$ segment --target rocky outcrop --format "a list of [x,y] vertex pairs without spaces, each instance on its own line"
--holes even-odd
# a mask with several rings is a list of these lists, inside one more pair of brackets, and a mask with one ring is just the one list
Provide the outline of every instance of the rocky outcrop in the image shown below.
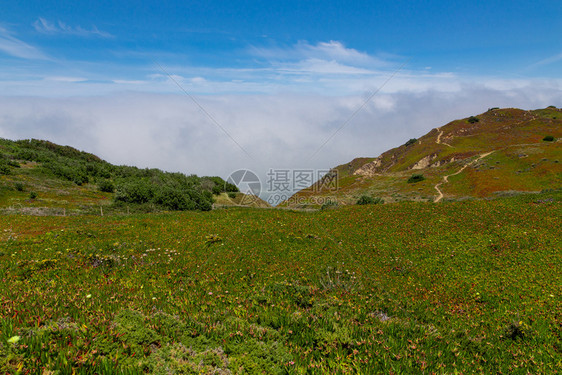
[[452,157],[449,159],[443,160],[439,160],[435,162],[431,162],[438,158],[438,154],[434,154],[432,155],[428,155],[420,160],[408,169],[413,170],[418,170],[433,167],[437,167],[453,162],[458,159],[454,158],[456,157]]
[[361,176],[370,177],[381,173],[382,171],[382,157],[379,156],[379,157],[372,161],[368,163],[367,163],[358,169],[354,172],[353,171],[353,175],[357,175]]
[[418,161],[417,163],[413,165],[410,169],[415,170],[424,169],[430,166],[432,159],[433,161],[436,157],[436,155],[427,155],[427,156]]

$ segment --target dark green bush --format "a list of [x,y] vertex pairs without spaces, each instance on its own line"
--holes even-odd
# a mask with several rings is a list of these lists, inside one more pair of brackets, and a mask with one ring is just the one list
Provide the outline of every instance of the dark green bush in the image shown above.
[[406,181],[409,183],[414,183],[419,182],[425,180],[425,177],[421,174],[414,174]]
[[18,159],[28,161],[38,161],[39,157],[38,153],[32,150],[24,149],[17,149],[19,150],[15,153],[15,157]]
[[220,177],[216,176],[210,177],[204,177],[200,178],[199,184],[203,190],[210,191],[215,195],[218,195],[224,192],[239,192],[239,189],[233,184],[229,183],[225,181]]
[[190,197],[187,193],[178,189],[173,188],[169,187],[165,187],[160,189],[156,194],[154,202],[170,210],[193,210],[197,209],[197,204]]
[[222,187],[218,185],[214,185],[212,189],[212,193],[215,195],[219,195],[224,191],[224,187]]
[[416,143],[417,142],[417,138],[412,138],[410,139],[404,144],[405,146],[409,146]]
[[360,205],[375,204],[383,204],[384,202],[384,200],[382,198],[378,197],[374,198],[370,196],[364,195],[360,197],[356,203],[356,204]]
[[37,193],[33,191],[29,193],[29,198],[32,200],[36,199],[38,195],[37,194]]
[[12,167],[20,167],[16,160],[20,160],[36,162],[43,173],[82,185],[96,180],[98,190],[106,192],[115,192],[114,204],[119,205],[145,206],[151,210],[162,208],[173,210],[211,210],[214,201],[213,194],[221,194],[226,191],[235,193],[239,191],[235,185],[226,182],[219,176],[205,177],[166,172],[153,168],[141,168],[126,166],[115,166],[108,163],[94,155],[66,146],[57,145],[51,142],[32,139],[18,141],[0,140],[2,147],[0,154],[0,174],[7,174],[13,171]]
[[103,180],[98,183],[98,189],[103,192],[113,193],[115,190],[115,186],[112,181],[108,180]]
[[213,199],[212,193],[208,191],[199,191],[194,188],[187,185],[181,186],[179,184],[161,185],[143,180],[134,180],[129,182],[120,184],[116,187],[116,194],[114,198],[116,202],[139,204],[153,203],[167,210],[198,210],[207,211],[212,209]]
[[78,185],[83,185],[89,181],[88,175],[85,167],[77,162],[69,161],[58,160],[54,161],[51,161],[44,164],[44,167],[49,170],[56,176],[75,183]]
[[225,191],[228,192],[235,192],[233,193],[239,192],[239,190],[237,186],[231,183],[227,182],[225,184]]
[[555,140],[555,138],[553,136],[549,135],[547,137],[546,135],[543,139],[543,141],[546,141],[551,142]]
[[472,124],[478,122],[479,122],[479,118],[474,116],[470,116],[468,119],[468,122]]
[[229,192],[228,195],[229,198],[234,199],[237,197],[237,193],[235,192]]
[[6,175],[11,174],[11,171],[9,167],[6,163],[0,162],[0,175]]
[[24,187],[23,183],[19,182],[16,182],[14,185],[15,189],[18,191],[22,192],[24,191]]
[[150,186],[145,182],[141,180],[137,181],[133,181],[116,186],[116,194],[114,199],[117,201],[121,201],[127,203],[136,203],[141,204],[150,202],[154,196],[154,193]]

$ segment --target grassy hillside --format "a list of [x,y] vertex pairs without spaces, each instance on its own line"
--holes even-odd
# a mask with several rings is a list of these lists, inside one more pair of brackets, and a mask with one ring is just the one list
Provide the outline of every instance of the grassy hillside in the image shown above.
[[[562,110],[551,107],[545,109],[526,111],[515,109],[491,109],[479,115],[455,121],[431,131],[422,137],[390,150],[375,158],[358,158],[349,163],[336,167],[340,177],[338,192],[327,191],[316,193],[319,189],[312,187],[301,191],[285,204],[291,206],[294,201],[303,206],[318,206],[317,202],[330,197],[342,204],[354,204],[360,196],[365,195],[384,198],[387,202],[410,200],[432,201],[438,199],[451,199],[479,198],[517,191],[534,192],[562,186]],[[425,180],[414,184],[406,182],[414,174],[422,174]],[[552,136],[553,141],[543,140],[548,136]],[[445,183],[444,176],[451,176]]]
[[221,177],[203,177],[166,172],[156,169],[142,169],[126,166],[115,166],[91,154],[77,150],[68,146],[61,146],[47,141],[33,140],[10,141],[0,138],[0,207],[11,212],[22,212],[56,214],[67,214],[100,211],[100,206],[108,212],[171,210],[210,210],[216,197],[222,194],[238,192],[237,186],[226,183]]
[[209,212],[187,212],[122,216],[40,217],[7,215],[0,217],[0,373],[84,374],[199,373],[209,374],[306,373],[483,373],[562,373],[562,241],[561,237],[562,191],[500,199],[431,204],[410,202],[372,206],[354,206],[315,212],[234,208]]

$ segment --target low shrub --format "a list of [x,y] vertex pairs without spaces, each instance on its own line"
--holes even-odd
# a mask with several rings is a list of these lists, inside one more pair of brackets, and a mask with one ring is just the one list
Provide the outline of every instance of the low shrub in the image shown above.
[[150,202],[154,196],[152,189],[146,183],[142,181],[132,181],[134,182],[125,183],[117,186],[116,191],[115,200],[127,203],[137,203],[141,204]]
[[425,177],[421,174],[414,174],[406,181],[409,183],[414,183],[419,182],[425,180]]
[[417,142],[417,138],[411,138],[411,139],[407,141],[404,145],[405,147],[406,145],[406,147],[416,143]]
[[113,193],[115,191],[115,187],[112,181],[108,180],[103,180],[98,183],[98,189],[103,192]]
[[328,200],[321,206],[321,210],[323,210],[337,207],[338,205],[338,203],[336,201]]
[[467,121],[472,124],[478,122],[479,122],[479,118],[474,116],[470,116]]
[[364,195],[360,197],[356,203],[358,205],[377,204],[383,204],[384,202],[384,200],[382,198],[378,197],[374,198],[370,196]]
[[545,136],[543,139],[543,141],[551,142],[555,140],[555,138],[551,135],[547,135],[549,136]]
[[6,163],[0,163],[0,175],[7,175],[11,174],[11,171],[9,167]]

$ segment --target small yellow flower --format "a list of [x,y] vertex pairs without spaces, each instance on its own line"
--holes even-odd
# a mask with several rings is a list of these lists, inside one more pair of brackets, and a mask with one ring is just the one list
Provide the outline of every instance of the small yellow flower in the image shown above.
[[8,342],[9,343],[15,344],[22,338],[19,336],[14,336],[7,340]]

